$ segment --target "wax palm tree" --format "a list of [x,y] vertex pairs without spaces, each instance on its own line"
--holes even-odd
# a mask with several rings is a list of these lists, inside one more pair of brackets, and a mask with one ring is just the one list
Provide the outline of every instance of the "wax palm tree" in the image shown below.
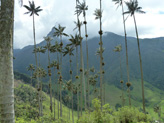
[[[60,72],[59,67],[59,53],[62,52],[59,44],[56,40],[55,42],[55,45],[51,46],[50,51],[51,53],[55,53],[56,51],[57,57],[57,64],[56,69],[57,67],[57,71],[58,75],[57,73],[57,78],[59,78],[60,73],[59,70]],[[57,104],[58,108],[57,112],[58,110],[58,120],[59,118],[59,110],[60,112],[59,107],[59,102],[60,98],[59,89],[59,83],[60,85],[59,79],[56,81],[58,81],[57,84],[57,93],[58,97],[57,95],[58,102]]]
[[101,0],[100,1],[100,9],[96,9],[94,13],[95,17],[96,15],[95,19],[99,19],[100,21],[100,32],[99,30],[100,40],[99,44],[100,46],[100,92],[101,104],[101,108],[102,110],[103,100],[102,85],[103,83],[103,73],[102,75],[103,69],[103,64],[102,66],[103,62],[103,58],[102,51],[103,48],[102,44],[103,46],[102,37],[103,32],[102,29],[102,11]]
[[[25,5],[23,6],[29,11],[24,14],[31,14],[29,15],[33,17],[33,30],[34,44],[34,49],[36,49],[36,44],[35,31],[35,15],[39,16],[38,12],[42,11],[42,9],[40,9],[40,6],[36,7],[35,8],[35,4],[34,1],[30,2],[29,0],[29,6]],[[36,67],[38,67],[37,59],[37,55],[35,51],[35,55]]]
[[87,106],[89,110],[90,104],[89,106],[90,102],[89,97],[89,92],[88,94],[89,90],[89,79],[88,81],[89,73],[89,63],[88,48],[88,43],[87,39],[88,37],[87,30],[87,26],[86,13],[87,9],[88,11],[88,6],[87,6],[85,1],[81,2],[83,3],[78,2],[78,5],[75,7],[77,8],[76,12],[78,15],[79,16],[82,12],[83,14],[84,20],[83,24],[85,24],[85,31],[86,43],[86,47],[87,61],[87,69],[86,74],[87,88],[87,96],[86,94],[87,98]]
[[[35,30],[35,16],[34,15],[40,16],[39,15],[38,13],[43,10],[39,8],[41,7],[40,6],[36,7],[35,8],[35,4],[34,1],[30,2],[29,0],[29,6],[25,5],[23,6],[29,11],[24,14],[31,14],[29,15],[33,17],[33,31],[34,45],[34,49],[36,49],[36,45]],[[35,51],[35,59],[36,65],[36,69],[38,69],[37,55]],[[39,113],[40,111],[40,98],[38,94],[39,109]],[[38,89],[39,87],[39,78],[37,77]]]
[[143,108],[144,114],[146,112],[145,109],[145,102],[144,91],[144,87],[143,74],[142,65],[142,61],[140,49],[139,39],[137,26],[136,21],[135,15],[136,11],[138,13],[146,13],[140,9],[142,9],[143,8],[138,6],[138,1],[136,0],[132,0],[134,1],[126,2],[125,2],[128,8],[128,11],[124,12],[124,14],[128,14],[132,16],[133,16],[135,27],[136,34],[137,40],[138,49],[139,55],[140,66],[141,80],[142,90],[142,94]]
[[[52,61],[50,65],[51,68],[54,68],[54,121],[56,119],[55,110],[55,104],[56,106],[55,101],[55,80],[56,76],[55,75],[55,71],[57,67],[57,63],[58,65],[57,61]],[[52,47],[51,50],[49,51],[52,51]],[[53,51],[54,51],[54,50],[53,49]]]
[[[126,27],[125,22],[125,18],[124,14],[122,14],[123,20],[124,29],[125,41],[126,55],[126,63],[127,71],[127,75],[128,83],[130,81],[129,72],[128,58],[128,51],[127,38]],[[122,13],[124,13],[124,11],[123,0],[113,0],[112,1],[116,3],[114,4],[118,4],[118,8],[120,6],[122,6]]]
[[[102,100],[104,96],[104,105],[106,100],[106,98],[105,98],[106,96],[105,96],[106,89],[105,89],[105,82],[102,85],[103,90],[102,90]],[[104,74],[106,73],[104,72],[104,65],[106,64],[103,62],[103,58],[102,58],[102,83],[104,79]],[[102,51],[100,50],[101,48],[100,47],[97,50],[95,55],[100,56],[100,51],[102,52],[102,55],[105,50],[105,48],[102,47]],[[101,88],[100,88],[100,92],[101,92]],[[103,92],[104,92],[104,93]],[[104,95],[103,95],[104,94]]]
[[0,121],[1,123],[8,122],[13,123],[15,122],[14,103],[14,84],[13,65],[13,34],[14,16],[14,0],[1,0],[1,5],[0,28],[0,60],[1,58],[0,63],[0,99]]
[[117,45],[113,51],[116,52],[120,53],[119,54],[120,64],[120,81],[122,88],[122,97],[121,95],[122,102],[122,106],[124,106],[124,95],[123,91],[124,93],[123,86],[123,79],[122,70],[121,57],[120,52],[122,51],[122,47],[121,44],[119,45]]
[[51,85],[52,87],[51,79],[51,75],[50,62],[51,64],[50,58],[50,54],[49,56],[51,44],[52,38],[48,36],[49,37],[44,37],[44,38],[47,43],[48,44],[44,47],[47,49],[48,53],[48,70],[49,78],[49,82],[50,96],[50,106],[51,114],[53,112],[52,103],[52,89]]
[[[59,23],[58,28],[54,27],[55,31],[53,35],[55,37],[60,37],[60,47],[62,52],[62,50],[63,45],[62,38],[63,36],[67,36],[65,37],[69,36],[65,33],[64,32],[64,31],[66,27],[62,27]],[[62,98],[61,87],[62,81],[60,81],[60,115],[62,118]],[[62,78],[62,53],[61,51],[60,54],[60,78]],[[58,79],[61,80],[63,79]]]
[[[73,53],[74,48],[69,46],[66,46],[63,53],[63,56],[66,56],[68,54],[69,55],[70,65],[70,79],[71,83],[70,83],[72,86],[72,67],[71,63],[72,61],[71,56],[75,55]],[[72,104],[72,120],[74,123],[74,119],[73,108],[73,88],[71,88]]]
[[[80,22],[79,18],[77,22],[74,22],[76,26],[74,29],[74,30],[77,29],[78,29],[80,42],[80,68],[81,66],[80,70],[81,74],[80,75],[80,85],[81,87],[80,92],[81,90],[80,102],[81,116],[82,114],[82,104],[83,100],[82,95],[82,85],[83,83],[84,91],[84,96],[85,110],[86,108],[86,91],[85,87],[84,72],[84,66],[83,59],[82,46],[82,42],[83,38],[81,36],[81,30],[82,22]],[[76,12],[77,10],[74,12],[77,14]]]
[[33,72],[35,69],[34,65],[32,64],[30,64],[27,68],[28,71],[31,71],[31,86],[32,84],[32,78]]

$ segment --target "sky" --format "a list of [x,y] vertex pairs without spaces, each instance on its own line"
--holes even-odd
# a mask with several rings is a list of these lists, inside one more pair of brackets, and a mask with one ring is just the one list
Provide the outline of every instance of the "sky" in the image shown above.
[[[44,11],[39,12],[39,16],[35,16],[36,36],[36,42],[39,43],[43,41],[43,37],[47,36],[47,34],[51,31],[52,27],[60,25],[66,27],[65,33],[70,34],[74,34],[77,32],[73,30],[75,26],[74,21],[76,21],[75,8],[76,4],[76,0],[34,0],[36,6],[40,6]],[[141,38],[147,38],[164,37],[164,0],[138,0],[139,5],[146,14],[136,14],[136,20],[138,28],[139,36]],[[33,45],[33,36],[32,17],[24,13],[28,11],[19,4],[18,0],[15,0],[15,8],[14,31],[14,49],[20,49],[28,45]],[[102,0],[102,10],[103,8],[102,26],[103,32],[112,32],[120,35],[124,35],[123,28],[122,11],[120,6],[117,10],[117,5],[111,0]],[[88,32],[89,38],[94,38],[92,37],[98,36],[99,26],[99,20],[95,20],[95,16],[93,14],[96,8],[99,8],[99,0],[86,0],[86,4],[88,5],[88,11],[86,12],[87,18],[87,22]],[[128,17],[126,23],[127,35],[135,37],[135,33],[134,22],[132,17]],[[24,0],[23,5],[29,5],[28,0]],[[84,37],[84,27],[82,27],[82,32]],[[80,20],[83,21],[83,17],[81,14]],[[125,11],[127,10],[125,4]],[[81,3],[84,0],[80,0]]]

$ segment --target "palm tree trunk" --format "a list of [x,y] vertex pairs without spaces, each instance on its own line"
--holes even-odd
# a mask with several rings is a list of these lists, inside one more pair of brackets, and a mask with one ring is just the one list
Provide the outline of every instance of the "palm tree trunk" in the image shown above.
[[[37,72],[36,76],[38,87],[37,86],[38,90],[40,88],[39,85],[40,87],[39,83],[38,70],[38,63],[37,58],[37,54],[35,51],[35,55],[36,69]],[[34,44],[34,51],[36,48],[36,43],[35,30],[35,17],[33,13],[33,30]],[[38,93],[38,98],[39,112],[39,116],[41,116],[41,108],[40,97],[40,93]]]
[[125,22],[125,18],[123,12],[124,14],[124,10],[123,3],[122,4],[122,9],[123,21],[124,27],[125,41],[126,55],[126,64],[127,70],[127,74],[128,84],[130,81],[129,72],[128,59],[128,51],[127,40],[126,27]]
[[[60,101],[59,96],[60,96],[59,93],[59,82],[61,81],[57,80],[57,89],[58,101],[58,120],[59,118],[59,112],[60,114],[59,105],[59,99]],[[59,66],[59,60],[58,51],[57,53],[57,60]],[[61,71],[59,70],[58,68],[57,72]],[[59,74],[58,77],[56,78],[59,78]]]
[[55,105],[56,107],[55,100],[55,66],[54,68],[54,121],[56,118],[55,110],[56,108]]
[[[52,103],[52,89],[51,85],[52,87],[51,79],[51,75],[49,75],[49,82],[50,96],[50,108],[51,114],[53,112]],[[49,74],[51,74],[50,69],[50,61],[49,48],[48,49],[48,63],[49,69],[48,67],[49,71]],[[47,46],[49,47],[49,43]]]
[[[78,47],[76,45],[76,62],[77,68],[76,75],[78,76]],[[77,106],[78,116],[78,120],[79,118],[79,90],[77,90]],[[78,78],[78,79],[79,79],[80,78]]]
[[[60,117],[62,117],[62,81],[60,81]],[[62,76],[62,53],[61,51],[60,53],[60,76]],[[60,41],[62,44],[62,36],[60,34]],[[61,45],[61,50],[62,52],[62,47]]]
[[128,87],[129,99],[129,105],[131,108],[131,97],[130,92],[130,88]]
[[86,94],[87,98],[87,105],[88,111],[90,106],[89,93],[90,90],[89,85],[89,62],[88,49],[88,45],[87,36],[88,38],[87,29],[87,25],[86,16],[84,16],[84,22],[86,22],[85,25],[85,31],[86,43],[86,47],[87,61],[87,72],[86,76],[87,86],[87,96]]
[[134,14],[133,16],[135,27],[136,35],[137,39],[138,49],[139,55],[140,65],[141,79],[142,93],[143,109],[143,110],[145,114],[145,102],[144,91],[144,87],[143,74],[142,65],[142,61],[140,49],[139,39],[137,27],[135,16]]
[[[74,123],[74,118],[73,105],[73,93],[72,80],[72,73],[70,73],[71,85],[71,91],[72,103],[72,122]],[[70,59],[70,71],[72,71],[72,68],[71,61],[72,63],[71,59],[71,55],[69,55]]]
[[3,123],[15,123],[14,103],[14,84],[13,65],[13,35],[14,17],[14,0],[1,0],[1,4],[0,23],[0,64],[0,105],[0,122]]
[[[103,82],[102,71],[102,64],[103,60],[102,51],[102,34],[100,33],[100,91],[101,105],[101,109],[102,111],[103,100],[102,87]],[[102,19],[100,16],[100,32],[103,32],[102,31]],[[102,11],[101,6],[101,0],[100,1],[100,11]]]

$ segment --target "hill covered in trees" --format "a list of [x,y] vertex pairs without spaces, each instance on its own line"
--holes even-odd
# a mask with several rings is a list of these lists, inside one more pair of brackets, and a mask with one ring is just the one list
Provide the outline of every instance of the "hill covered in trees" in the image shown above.
[[[156,87],[160,89],[164,90],[164,84],[162,84],[162,80],[164,80],[164,72],[162,68],[163,65],[164,67],[164,59],[163,55],[164,49],[164,39],[162,36],[161,38],[145,39],[140,39],[141,51],[143,66],[143,70],[144,80]],[[121,44],[123,48],[121,52],[120,51],[121,56],[122,66],[123,75],[123,79],[126,83],[127,79],[126,70],[126,61],[125,46],[124,37],[110,32],[107,32],[103,37],[103,45],[105,49],[103,55],[105,63],[105,68],[104,66],[105,74],[104,79],[106,83],[115,85],[120,88],[119,80],[120,82],[120,67],[119,54],[113,51],[116,45],[117,45]],[[14,61],[14,70],[18,71],[18,72],[30,74],[27,70],[27,66],[30,64],[35,64],[34,56],[33,51],[33,47],[32,45],[30,46],[26,46],[25,48],[17,50],[16,48],[14,51],[14,57],[16,58]],[[128,46],[130,77],[130,81],[136,80],[140,79],[139,64],[136,38],[130,37],[128,37]],[[99,57],[95,55],[97,50],[99,46],[98,47],[99,37],[95,37],[88,40],[89,51],[89,68],[94,67],[98,73],[99,70]],[[67,74],[69,70],[69,59],[66,55],[63,59],[63,75],[64,79],[68,80],[69,76],[69,74]],[[47,52],[44,54],[40,54],[40,62],[43,67],[46,68],[48,64],[47,53]],[[83,41],[83,48],[84,64],[86,67],[86,48],[85,41]],[[72,59],[73,69],[73,76],[75,73],[76,62],[75,58],[76,59],[75,55],[74,55]],[[52,53],[50,54],[51,60],[57,59],[56,53]],[[46,45],[46,41],[44,41],[37,45],[38,46],[44,46]],[[64,46],[69,43],[68,39],[65,39],[63,43],[64,43]],[[54,30],[52,29],[48,36],[52,37]],[[53,38],[52,44],[58,39],[54,38]],[[75,50],[74,53],[75,54]]]

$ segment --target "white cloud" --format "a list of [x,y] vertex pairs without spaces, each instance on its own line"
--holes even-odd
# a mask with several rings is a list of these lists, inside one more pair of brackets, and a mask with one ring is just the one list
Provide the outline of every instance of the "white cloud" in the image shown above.
[[[36,30],[36,35],[37,43],[41,42],[42,41],[44,36],[48,34],[52,27],[60,23],[62,26],[66,26],[66,33],[70,34],[73,33],[73,29],[75,26],[73,22],[74,21],[76,21],[76,15],[74,15],[75,8],[76,2],[75,4],[75,0],[35,0],[35,2],[36,6],[40,6],[44,10],[43,11],[39,13],[40,17],[36,16],[35,18]],[[142,38],[149,38],[163,36],[164,28],[163,24],[164,18],[162,14],[159,14],[163,12],[164,12],[164,7],[163,9],[164,1],[162,0],[138,0],[139,2],[139,6],[142,6],[143,10],[146,11],[146,14],[136,14],[136,18],[139,32],[139,36]],[[32,21],[32,17],[29,17],[29,15],[25,15],[23,14],[27,11],[24,7],[20,7],[16,1],[15,12],[15,28],[14,47],[17,48],[22,48],[27,45],[32,45],[33,43]],[[113,0],[102,0],[103,16],[103,31],[110,31],[118,34],[123,35],[123,25],[121,11],[121,7],[116,10],[117,6],[111,1]],[[94,19],[95,18],[93,14],[95,9],[100,7],[99,6],[99,0],[86,0],[88,7],[89,7],[87,12],[88,30],[89,37],[98,36],[99,25],[99,21]],[[135,36],[135,32],[134,27],[133,18],[129,17],[127,21],[126,22],[127,32],[128,36]],[[24,5],[28,5],[28,1],[24,1]],[[81,19],[83,20],[82,16]]]

